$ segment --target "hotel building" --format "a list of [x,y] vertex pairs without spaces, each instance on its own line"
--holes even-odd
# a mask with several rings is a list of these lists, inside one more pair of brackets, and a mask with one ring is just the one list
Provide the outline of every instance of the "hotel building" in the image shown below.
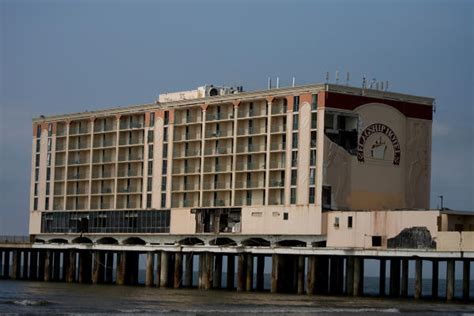
[[303,239],[316,244],[325,242],[328,231],[337,226],[327,222],[330,211],[344,212],[428,209],[430,195],[431,137],[433,99],[385,91],[330,84],[307,85],[250,92],[210,86],[205,86],[192,91],[164,94],[154,103],[71,114],[34,118],[33,125],[30,218],[30,234],[33,240],[53,241],[60,240],[72,241],[85,237],[94,242],[138,240],[148,243],[159,243],[162,238],[179,238],[208,235],[234,238],[276,236],[281,240]]

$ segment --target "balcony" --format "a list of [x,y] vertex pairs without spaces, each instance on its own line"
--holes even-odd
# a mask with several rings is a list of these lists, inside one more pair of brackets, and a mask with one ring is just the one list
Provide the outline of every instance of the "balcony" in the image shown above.
[[112,123],[108,123],[104,125],[102,124],[95,124],[94,127],[94,133],[114,132],[116,131],[115,126],[116,128],[116,124]]
[[175,117],[175,121],[174,124],[176,125],[193,124],[200,123],[201,121],[201,116],[195,115],[178,115]]
[[69,174],[68,176],[68,180],[82,180],[87,179],[89,178],[89,174],[87,173],[80,173],[78,174]]
[[88,127],[71,127],[69,130],[69,134],[70,136],[75,135],[85,134],[89,134],[90,132]]
[[66,150],[66,146],[65,142],[56,142],[56,149],[54,150],[59,151],[64,151]]
[[241,145],[237,146],[237,153],[252,153],[266,151],[266,149],[265,144],[252,144],[248,145]]
[[127,194],[132,194],[141,193],[141,188],[139,187],[119,187],[117,191],[118,193]]
[[108,156],[104,157],[98,156],[93,158],[93,163],[97,164],[104,163],[111,163],[115,162],[115,156]]
[[206,147],[205,150],[205,155],[219,155],[232,154],[232,146],[228,146],[224,147],[219,147],[215,148],[211,147]]
[[204,182],[203,185],[203,189],[206,190],[226,190],[231,189],[231,185],[230,181],[225,181],[215,182],[211,181],[213,182]]
[[69,164],[70,165],[78,165],[89,164],[89,163],[88,159],[70,159]]
[[222,112],[220,113],[206,114],[206,121],[210,121],[227,120],[234,119],[234,115],[233,112]]
[[266,116],[265,110],[263,109],[259,109],[247,110],[243,109],[242,111],[239,111],[238,116],[238,118],[250,118],[255,117]]
[[254,127],[242,128],[238,128],[237,133],[238,136],[254,135],[259,134],[264,134],[266,133],[266,129],[263,125],[262,127]]
[[144,127],[144,123],[142,122],[137,122],[121,121],[120,124],[120,130],[138,129],[143,129]]
[[222,165],[218,164],[220,165],[205,165],[204,170],[204,172],[212,173],[217,172],[231,172],[231,165],[229,164]]
[[257,181],[236,181],[235,186],[236,189],[241,189],[248,188],[252,189],[255,188],[259,188],[263,187],[263,184],[261,182]]
[[176,158],[186,158],[200,156],[200,149],[188,149],[190,148],[183,150],[174,150],[173,153],[173,157]]
[[236,170],[239,171],[247,171],[264,170],[265,168],[265,163],[263,162],[261,163],[241,163],[236,165]]
[[219,138],[232,137],[233,132],[232,128],[227,128],[229,129],[224,129],[217,131],[206,131],[205,137],[208,138]]
[[284,187],[284,180],[270,180],[269,186],[275,188],[277,188]]
[[183,141],[196,141],[201,139],[201,135],[199,131],[199,133],[191,133],[193,132],[185,133],[178,133],[180,132],[176,133],[175,132],[173,140],[176,142]]
[[271,133],[285,133],[286,131],[286,127],[287,129],[286,125],[278,124],[272,124],[271,131]]
[[111,147],[115,147],[115,141],[113,140],[109,140],[107,141],[99,142],[95,142],[94,144],[94,148]]
[[143,160],[143,155],[141,154],[133,154],[131,155],[119,155],[118,160],[120,162],[135,161],[139,161]]
[[200,173],[200,169],[199,166],[197,166],[191,167],[193,166],[183,167],[182,167],[177,166],[173,167],[173,175],[184,174],[189,174]]
[[118,173],[118,177],[139,177],[143,176],[142,171],[141,169],[137,169],[133,170],[119,170]]
[[287,166],[285,166],[285,161],[283,160],[271,159],[270,162],[270,168],[273,169],[283,169]]
[[274,115],[286,114],[287,110],[287,107],[283,105],[272,105],[272,107],[271,114]]
[[140,137],[140,138],[125,139],[123,138],[120,139],[119,144],[121,146],[132,146],[143,145],[143,138]]
[[199,183],[185,183],[187,184],[181,183],[173,183],[172,187],[173,191],[198,191],[199,189]]
[[90,143],[88,142],[86,143],[70,143],[69,145],[69,149],[70,151],[79,150],[90,149]]
[[275,143],[271,143],[270,146],[270,150],[275,151],[285,151],[286,149],[286,143],[276,142]]
[[92,178],[95,179],[107,178],[111,178],[115,177],[115,173],[110,171],[109,172],[105,172],[101,173],[102,172],[96,172],[92,174]]
[[68,188],[67,193],[67,195],[85,195],[89,194],[88,188],[84,187],[80,188],[77,189],[73,187],[74,188]]

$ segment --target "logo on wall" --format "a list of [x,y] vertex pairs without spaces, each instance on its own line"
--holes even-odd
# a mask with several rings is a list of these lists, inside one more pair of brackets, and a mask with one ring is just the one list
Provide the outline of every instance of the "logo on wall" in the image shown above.
[[[400,144],[396,135],[390,127],[380,123],[376,123],[368,126],[362,133],[359,139],[358,144],[357,157],[359,161],[364,162],[366,157],[376,160],[386,160],[387,153],[393,152],[393,165],[399,165],[401,153]],[[390,148],[386,145],[391,142],[392,148]]]

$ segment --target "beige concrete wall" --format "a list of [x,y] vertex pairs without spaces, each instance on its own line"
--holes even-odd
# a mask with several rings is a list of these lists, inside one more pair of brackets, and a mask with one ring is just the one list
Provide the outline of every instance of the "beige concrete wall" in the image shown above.
[[175,208],[171,210],[170,225],[170,234],[194,234],[196,230],[195,214],[191,214],[191,208]]
[[[321,229],[322,225],[321,218],[321,214],[315,206],[273,206],[269,207],[242,207],[242,234],[289,234],[296,235],[321,234]],[[283,220],[285,211],[288,215],[288,220]]]
[[[430,232],[432,238],[436,238],[437,234],[437,217],[440,211],[435,210],[431,211],[336,211],[326,212],[327,216],[327,247],[341,247],[372,248],[372,236],[382,236],[382,248],[386,248],[387,240],[396,236],[405,228],[416,227],[426,227]],[[348,218],[350,215],[353,219],[353,224],[352,228],[348,228]],[[334,226],[336,216],[339,218],[339,227]]]
[[[357,156],[351,155],[341,147],[331,141],[326,136],[324,142],[324,184],[332,186],[332,201],[333,209],[347,209],[351,210],[366,209],[424,208],[429,208],[430,177],[431,159],[431,121],[407,118],[400,112],[392,107],[378,103],[372,103],[363,105],[348,113],[356,113],[359,117],[359,136],[364,129],[373,123],[382,123],[394,131],[400,144],[401,155],[399,165],[393,164],[394,150],[389,138],[380,133],[373,134],[367,141],[364,147],[365,162],[358,161]],[[375,159],[368,157],[371,145],[381,137],[387,146],[384,159]],[[342,110],[325,108],[326,111],[333,111],[344,113]]]
[[474,251],[474,232],[460,232],[448,231],[438,232],[437,245],[437,250],[442,251]]

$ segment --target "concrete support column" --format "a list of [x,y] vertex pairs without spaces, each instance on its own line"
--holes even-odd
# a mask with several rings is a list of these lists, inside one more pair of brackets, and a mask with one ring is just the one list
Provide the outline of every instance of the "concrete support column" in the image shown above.
[[152,252],[147,252],[146,257],[147,255],[146,264],[146,272],[145,285],[148,286],[148,287],[153,285],[154,273],[154,258],[155,254]]
[[29,276],[30,280],[37,280],[37,271],[38,265],[37,263],[38,259],[38,255],[37,257],[38,252],[36,250],[32,250],[30,254],[30,255]]
[[213,283],[213,288],[221,288],[222,286],[222,254],[216,253],[214,256],[214,260],[215,264],[214,263]]
[[272,272],[271,289],[271,293],[276,293],[278,292],[279,284],[279,271],[280,259],[280,255],[276,254],[273,254],[272,257]]
[[235,269],[235,256],[230,254],[228,255],[227,256],[227,289],[234,289]]
[[66,282],[71,283],[75,281],[76,267],[76,254],[75,250],[68,250],[65,254],[66,258],[67,256],[66,264],[64,268],[67,270],[66,275]]
[[165,288],[169,286],[169,281],[168,277],[169,273],[169,253],[163,251],[161,254],[161,263],[160,282],[160,287],[161,287]]
[[238,256],[237,263],[237,291],[240,292],[245,290],[246,286],[246,278],[245,274],[246,268],[245,270],[246,260],[246,254],[242,253],[241,252]]
[[126,262],[126,251],[122,251],[117,253],[117,257],[116,278],[116,284],[119,285],[124,285],[125,283]]
[[298,256],[297,269],[297,293],[301,295],[304,294],[304,288],[305,264],[305,256],[301,255]]
[[470,297],[469,298],[470,290],[470,261],[471,260],[465,259],[463,261],[463,288],[462,286],[463,294],[462,293],[464,302],[468,302]]
[[183,259],[183,253],[181,252],[177,252],[175,253],[174,270],[174,280],[173,287],[176,289],[181,287],[182,283],[182,278],[183,262],[182,257]]
[[94,284],[98,284],[103,282],[104,280],[104,266],[105,256],[104,252],[100,251],[96,251],[94,252],[93,261],[92,282]]
[[393,297],[399,297],[400,295],[400,259],[398,258],[392,258],[390,262],[390,296]]
[[192,287],[193,285],[193,254],[191,253],[187,253],[185,259],[185,267],[184,286],[187,287]]
[[202,288],[206,290],[207,290],[211,289],[212,281],[212,253],[205,252],[202,256]]
[[403,260],[402,258],[402,267],[401,286],[401,296],[404,297],[408,297],[408,283],[409,267],[409,263],[408,259],[404,258]]
[[12,269],[11,278],[12,280],[16,280],[20,278],[21,258],[21,252],[18,250],[13,250],[12,253]]
[[308,256],[308,262],[307,283],[307,294],[312,295],[314,295],[315,291],[316,273],[316,268],[317,258],[314,256]]
[[24,279],[28,279],[29,263],[29,251],[23,251],[23,255],[22,278]]
[[257,291],[263,291],[264,289],[264,276],[265,260],[265,256],[263,255],[258,255],[257,258],[257,266],[256,283],[256,287]]
[[415,261],[415,281],[414,298],[416,299],[420,299],[422,295],[422,260],[418,258]]
[[114,257],[114,253],[112,252],[108,252],[106,253],[105,270],[105,277],[104,282],[107,284],[111,284],[113,281],[113,273]]
[[3,263],[4,261],[3,268],[3,278],[7,279],[8,277],[9,279],[10,269],[10,251],[5,249],[4,256]]
[[446,284],[446,297],[448,301],[452,301],[454,298],[455,278],[455,263],[454,259],[448,259],[447,262]]
[[439,287],[438,289],[439,279],[439,262],[437,259],[433,259],[432,262],[432,298],[434,299],[438,298],[438,293]]
[[353,296],[354,284],[354,257],[350,256],[351,257],[346,257],[346,294],[350,296]]
[[161,268],[162,252],[157,252],[156,255],[156,279],[155,283],[157,287],[160,287],[161,285]]
[[379,295],[381,296],[385,296],[386,278],[386,259],[382,258],[379,261]]
[[81,283],[90,283],[92,274],[91,273],[92,256],[90,251],[84,250],[86,251],[83,251],[79,252],[79,269],[78,282]]
[[61,260],[61,252],[59,251],[53,251],[53,278],[51,278],[55,281],[60,281],[60,274],[61,266],[60,268]]
[[51,281],[51,260],[52,254],[51,250],[47,250],[45,251],[44,264],[44,281],[47,282]]
[[353,285],[352,294],[353,296],[357,296],[361,295],[362,290],[361,281],[361,276],[363,279],[363,267],[361,263],[361,258],[359,257],[354,257],[353,260],[354,261],[353,266]]
[[246,273],[245,271],[246,277],[246,291],[252,291],[253,287],[253,267],[254,269],[253,260],[253,254],[249,253],[247,254],[246,267]]
[[45,269],[45,262],[46,252],[43,250],[39,250],[38,253],[39,258],[38,263],[38,280],[44,281]]

